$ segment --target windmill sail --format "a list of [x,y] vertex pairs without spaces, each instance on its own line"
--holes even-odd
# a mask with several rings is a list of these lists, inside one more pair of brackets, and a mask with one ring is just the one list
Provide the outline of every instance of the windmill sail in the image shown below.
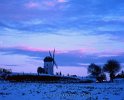
[[53,60],[55,57],[55,50],[54,48],[53,55]]
[[55,50],[54,48],[53,55],[53,63],[56,67],[57,69],[58,67],[55,60]]
[[50,57],[53,59],[53,66],[56,66],[57,69],[58,67],[55,60],[55,48],[53,51],[53,54],[51,54],[50,50],[49,53]]
[[54,64],[58,70],[58,66],[54,60]]
[[51,58],[53,58],[51,52],[49,50],[49,54]]

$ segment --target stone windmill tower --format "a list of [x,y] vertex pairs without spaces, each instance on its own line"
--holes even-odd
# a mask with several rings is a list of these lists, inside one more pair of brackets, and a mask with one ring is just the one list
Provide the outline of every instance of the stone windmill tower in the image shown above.
[[52,55],[50,51],[49,52],[49,56],[46,56],[44,59],[44,68],[45,72],[46,72],[51,75],[55,74],[54,73],[54,67],[55,65],[57,69],[58,67],[55,61],[55,48]]

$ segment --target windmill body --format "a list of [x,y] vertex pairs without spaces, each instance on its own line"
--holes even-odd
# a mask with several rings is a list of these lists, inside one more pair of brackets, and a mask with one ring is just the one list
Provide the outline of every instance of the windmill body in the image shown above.
[[56,63],[55,60],[55,48],[52,55],[50,51],[49,50],[49,54],[50,56],[45,57],[44,60],[44,69],[46,73],[53,75],[54,73],[54,67],[55,65],[57,69],[58,68]]
[[54,66],[53,63],[53,58],[48,56],[44,58],[44,68],[45,72],[47,72],[49,74],[53,75],[54,74],[53,67]]

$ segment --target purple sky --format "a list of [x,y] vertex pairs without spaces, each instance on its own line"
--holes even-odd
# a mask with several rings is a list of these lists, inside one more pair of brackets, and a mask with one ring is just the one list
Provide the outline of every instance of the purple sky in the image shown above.
[[106,0],[108,1],[102,0],[10,0],[1,0],[0,3],[0,67],[11,68],[15,71],[22,72],[36,72],[38,66],[43,66],[43,61],[44,57],[49,55],[48,51],[51,50],[52,52],[55,47],[56,51],[56,61],[60,69],[55,69],[55,72],[62,70],[63,74],[71,73],[69,74],[85,75],[87,74],[86,69],[89,64],[93,62],[97,64],[102,65],[109,59],[115,59],[119,61],[123,67],[124,63],[124,32],[124,0]]

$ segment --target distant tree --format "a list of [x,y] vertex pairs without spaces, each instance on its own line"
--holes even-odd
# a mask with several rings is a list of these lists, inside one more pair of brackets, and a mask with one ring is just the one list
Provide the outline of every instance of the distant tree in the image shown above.
[[38,75],[42,73],[44,73],[44,69],[42,67],[38,67],[37,70]]
[[0,73],[9,74],[13,73],[12,72],[12,70],[10,69],[0,68]]
[[120,68],[120,65],[118,61],[114,60],[108,60],[106,64],[104,65],[103,69],[104,71],[109,73],[110,75],[110,79],[113,83],[113,80],[115,76],[116,73],[119,72]]
[[88,68],[88,72],[92,75],[96,77],[97,76],[101,73],[101,67],[93,63],[89,65]]
[[122,69],[121,75],[124,75],[124,71]]
[[58,72],[56,72],[56,75],[58,75]]
[[116,78],[124,78],[124,71],[122,69],[121,73],[116,75]]
[[3,73],[3,69],[1,67],[0,69],[0,73]]
[[122,70],[121,74],[121,78],[124,78],[124,71]]
[[5,69],[5,73],[7,74],[11,74],[12,72],[12,70],[10,69]]
[[60,70],[60,72],[60,77],[62,74]]

